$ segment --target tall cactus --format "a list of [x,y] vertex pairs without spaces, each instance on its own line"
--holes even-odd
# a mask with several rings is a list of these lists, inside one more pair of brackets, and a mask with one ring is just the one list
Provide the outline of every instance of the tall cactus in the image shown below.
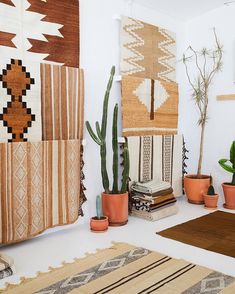
[[[102,181],[105,193],[110,194],[109,187],[109,180],[107,172],[106,161],[106,136],[107,124],[108,104],[110,92],[112,85],[115,72],[115,67],[113,66],[110,74],[110,78],[107,87],[104,99],[103,106],[103,112],[101,128],[99,122],[96,122],[96,134],[92,129],[89,122],[86,120],[86,126],[89,133],[92,138],[100,147],[101,163]],[[127,143],[125,143],[124,148],[123,154],[124,160],[124,167],[122,175],[122,186],[119,192],[118,185],[118,170],[119,162],[118,157],[119,159],[118,146],[118,104],[116,104],[114,108],[113,114],[112,137],[113,159],[113,183],[112,194],[125,193],[127,190],[127,183],[129,176],[129,156]]]
[[113,157],[113,187],[112,192],[113,194],[117,194],[118,192],[118,133],[117,129],[118,117],[118,104],[116,104],[114,108],[113,117],[112,135],[113,135],[112,139]]
[[106,193],[109,193],[109,180],[107,171],[106,160],[106,139],[107,123],[108,109],[108,105],[110,93],[110,91],[112,87],[114,74],[115,74],[115,67],[113,66],[110,73],[110,77],[107,86],[104,98],[103,107],[103,111],[101,128],[100,130],[100,125],[98,121],[96,123],[96,128],[97,136],[91,127],[89,122],[87,120],[86,122],[86,126],[89,133],[92,139],[100,146],[101,164],[102,181],[103,187]]

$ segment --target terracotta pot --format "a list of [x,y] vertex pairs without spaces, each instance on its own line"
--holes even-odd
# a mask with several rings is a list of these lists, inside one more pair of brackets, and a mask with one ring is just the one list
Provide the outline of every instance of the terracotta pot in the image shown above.
[[111,226],[120,226],[125,225],[128,221],[128,193],[120,194],[110,194],[102,193],[102,202],[103,212],[108,218],[110,227]]
[[93,216],[90,220],[90,228],[92,232],[103,232],[107,231],[109,223],[108,222],[108,217],[104,216],[100,217],[102,218],[94,217]]
[[227,183],[223,183],[222,185],[225,199],[225,204],[223,206],[226,208],[235,210],[235,186]]
[[209,185],[210,185],[210,176],[206,175],[201,175],[200,179],[199,177],[198,179],[197,175],[186,175],[184,178],[184,184],[185,192],[187,196],[188,200],[189,203],[196,204],[203,204],[204,202],[203,195],[207,193]]
[[215,209],[217,208],[218,198],[219,198],[218,194],[212,195],[210,195],[204,194],[204,198],[205,208],[210,209]]

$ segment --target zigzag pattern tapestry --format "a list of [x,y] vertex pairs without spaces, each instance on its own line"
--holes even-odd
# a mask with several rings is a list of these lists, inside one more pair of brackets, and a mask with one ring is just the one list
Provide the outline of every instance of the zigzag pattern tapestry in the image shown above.
[[15,59],[24,59],[28,61],[44,62],[45,61],[56,63],[72,67],[79,67],[79,0],[0,0],[0,17],[1,21],[0,32],[0,53],[1,57],[7,56]]
[[176,134],[178,125],[178,85],[173,82],[167,82],[160,80],[153,80],[130,76],[122,76],[122,110],[123,132],[123,136],[151,135],[168,134]]
[[130,75],[145,78],[162,80],[168,82],[176,82],[176,38],[175,34],[167,30],[143,22],[135,19],[123,16],[121,26],[121,75]]

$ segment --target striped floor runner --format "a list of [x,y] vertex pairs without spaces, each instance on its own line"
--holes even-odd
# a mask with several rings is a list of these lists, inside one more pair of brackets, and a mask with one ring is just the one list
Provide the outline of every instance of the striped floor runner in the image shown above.
[[194,294],[198,293],[217,294],[217,293],[230,294],[235,293],[235,278],[223,274],[191,263],[184,260],[174,259],[165,255],[142,248],[123,243],[116,243],[108,249],[99,250],[94,254],[88,254],[85,258],[77,260],[74,263],[66,264],[61,268],[53,269],[48,273],[40,273],[37,278],[29,279],[23,279],[20,285],[16,286],[12,285],[8,285],[6,289],[7,293],[11,294],[16,293],[58,294],[71,293],[90,293],[103,294],[107,293],[132,294],[141,293],[145,294],[150,293],[174,294],[181,293],[189,293]]

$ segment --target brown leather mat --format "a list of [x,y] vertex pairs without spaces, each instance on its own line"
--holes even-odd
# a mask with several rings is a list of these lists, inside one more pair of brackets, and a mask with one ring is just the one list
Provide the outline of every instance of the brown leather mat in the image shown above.
[[223,254],[228,256],[235,257],[235,214],[225,212],[221,211],[217,211],[196,219],[194,219],[189,221],[162,231],[156,233],[162,236],[168,238],[191,245],[211,251]]

